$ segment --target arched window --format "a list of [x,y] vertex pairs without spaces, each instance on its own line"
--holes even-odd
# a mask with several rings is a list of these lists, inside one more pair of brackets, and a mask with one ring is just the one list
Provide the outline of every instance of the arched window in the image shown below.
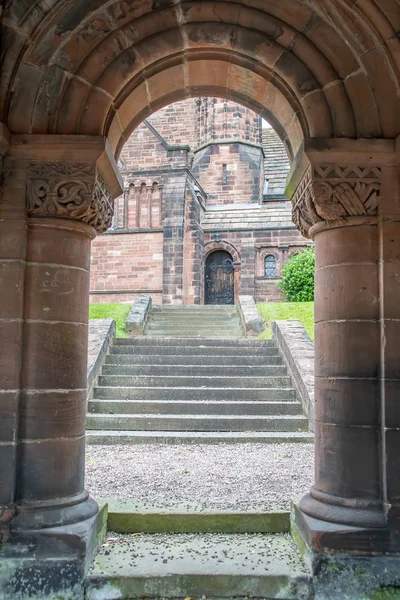
[[274,256],[272,255],[267,255],[264,260],[264,274],[266,278],[271,279],[275,279],[276,277],[276,260]]

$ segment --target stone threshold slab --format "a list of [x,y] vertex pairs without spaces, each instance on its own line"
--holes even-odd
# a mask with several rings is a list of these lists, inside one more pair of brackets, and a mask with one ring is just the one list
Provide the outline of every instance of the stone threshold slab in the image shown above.
[[190,502],[173,503],[169,502],[162,503],[154,503],[142,501],[100,498],[98,501],[100,505],[108,507],[108,530],[119,533],[163,533],[167,532],[180,533],[286,533],[290,531],[290,511],[274,510],[264,511],[261,503],[258,508],[245,511],[221,508],[217,509],[204,508],[201,504]]
[[245,597],[293,600],[304,600],[311,597],[311,579],[293,542],[288,534],[161,534],[120,535],[111,533],[102,548],[87,579],[86,600],[102,600],[106,599],[133,600],[137,598],[176,598],[191,597],[222,598]]

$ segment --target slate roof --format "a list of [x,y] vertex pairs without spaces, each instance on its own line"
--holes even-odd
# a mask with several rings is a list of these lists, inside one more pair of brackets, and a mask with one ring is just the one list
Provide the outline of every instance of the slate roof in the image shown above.
[[274,129],[264,127],[262,133],[262,143],[265,155],[264,166],[265,172],[265,176],[268,180],[268,188],[266,196],[284,196],[286,183],[286,178],[290,167],[288,157],[284,145]]
[[222,231],[242,229],[270,229],[294,227],[292,220],[292,207],[290,201],[271,201],[261,206],[257,205],[234,206],[228,205],[225,207],[208,207],[203,216],[202,227],[204,231]]

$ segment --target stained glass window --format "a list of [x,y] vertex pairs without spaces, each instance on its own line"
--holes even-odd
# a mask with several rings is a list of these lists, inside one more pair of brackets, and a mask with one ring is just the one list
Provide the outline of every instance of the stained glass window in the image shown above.
[[265,277],[271,279],[275,279],[276,277],[276,260],[274,256],[272,255],[267,255],[264,260],[264,273]]

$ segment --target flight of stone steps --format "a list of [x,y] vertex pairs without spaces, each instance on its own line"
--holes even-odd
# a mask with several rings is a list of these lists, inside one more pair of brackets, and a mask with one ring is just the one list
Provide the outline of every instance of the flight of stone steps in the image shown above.
[[[89,407],[87,423],[87,444],[153,443],[182,443],[186,444],[231,442],[292,442],[313,441],[313,436],[308,431],[308,424],[274,340],[262,341],[243,338],[155,338],[144,336],[130,339],[117,339],[105,361]],[[194,337],[198,329],[187,310],[187,323]]]
[[245,337],[241,326],[239,314],[236,306],[219,306],[207,305],[191,306],[179,305],[177,306],[156,306],[152,308],[145,332],[146,337],[168,338],[173,337],[185,338],[190,337],[221,338],[234,338]]

